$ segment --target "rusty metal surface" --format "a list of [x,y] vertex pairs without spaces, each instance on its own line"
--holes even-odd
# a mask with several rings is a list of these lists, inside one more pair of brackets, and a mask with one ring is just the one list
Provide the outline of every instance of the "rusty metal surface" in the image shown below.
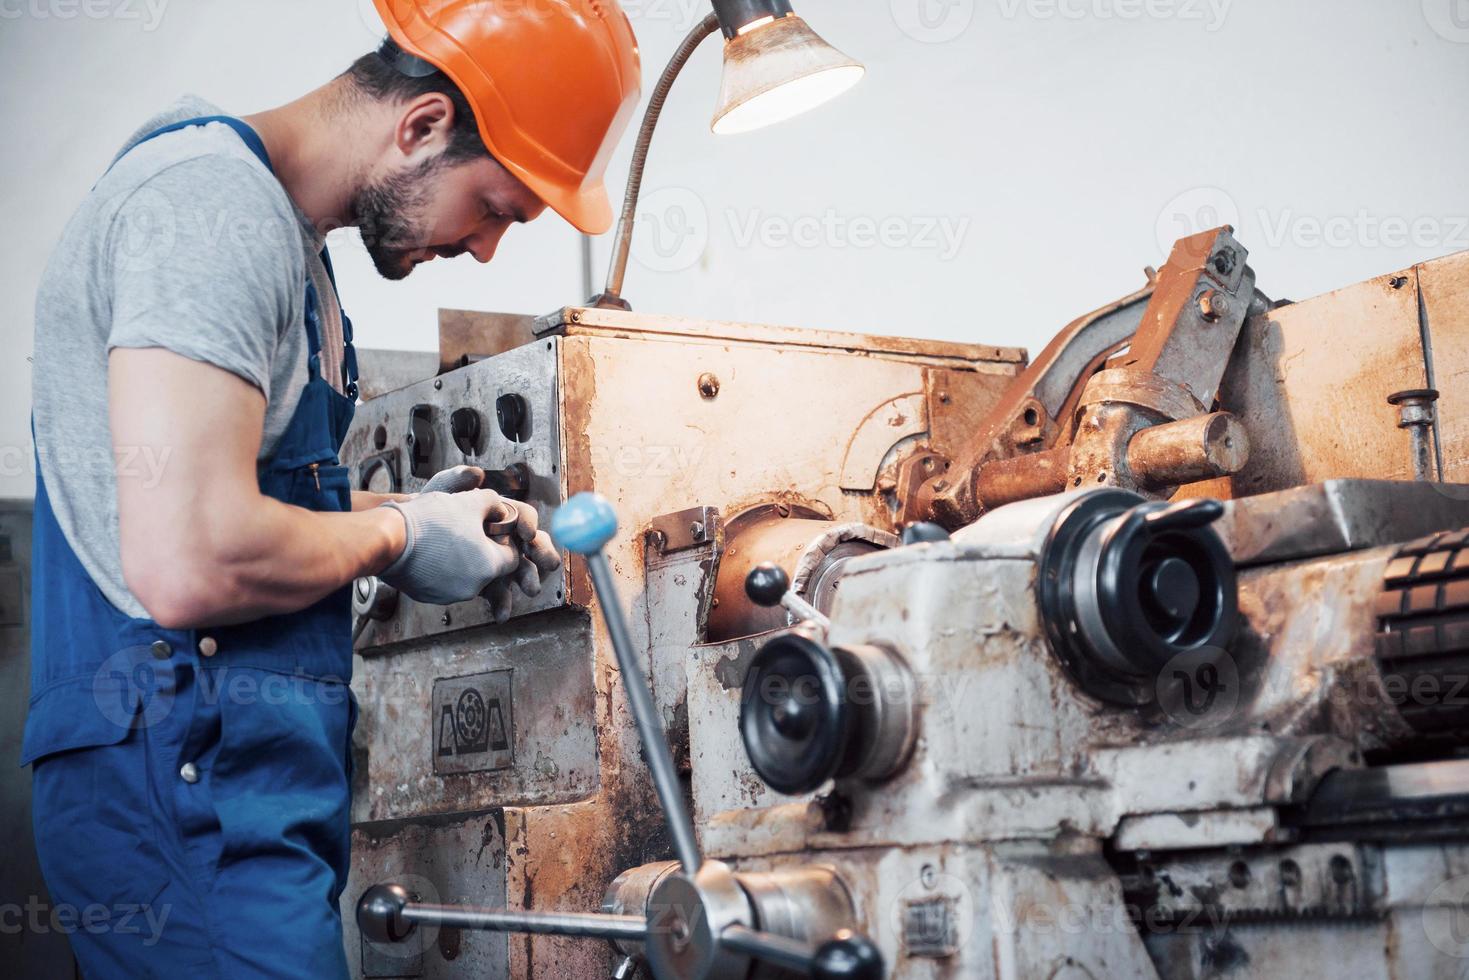
[[[459,903],[493,907],[505,905],[507,864],[506,817],[500,809],[445,823],[401,825],[383,833],[361,828],[353,830],[351,868],[342,900],[343,922],[353,923],[357,896],[371,884],[390,880],[401,884],[428,903]],[[501,934],[422,926],[407,944],[373,944],[350,929],[347,950],[349,972],[359,978],[413,977],[436,980],[468,976],[504,977],[508,943],[516,941]]]
[[1240,566],[1283,562],[1409,541],[1439,530],[1469,525],[1469,486],[1429,486],[1410,481],[1336,480],[1227,502],[1224,516],[1213,525]]
[[534,342],[538,338],[533,328],[534,318],[527,315],[443,309],[439,310],[439,373],[445,373]]
[[1238,335],[1254,297],[1255,276],[1246,263],[1248,253],[1227,226],[1180,239],[1157,278],[1153,294],[1127,354],[1118,360],[1119,367],[1156,375],[1185,388],[1199,404],[1208,407],[1213,402]]
[[1143,485],[1153,488],[1166,488],[1236,473],[1245,465],[1249,455],[1249,439],[1243,427],[1230,413],[1221,412],[1198,416],[1143,429],[1134,436],[1127,448],[1127,466]]
[[1073,403],[1072,394],[1085,383],[1087,370],[1135,333],[1154,288],[1150,284],[1067,325],[1023,372],[954,453],[950,471],[930,477],[904,505],[906,519],[935,519],[952,527],[974,520],[980,512],[973,485],[978,471],[988,461],[1043,449],[1067,432],[1071,420],[1061,414],[1065,406]]
[[[927,448],[934,452],[952,456],[960,451],[985,418],[994,408],[1012,384],[1013,376],[982,371],[929,368],[924,371],[924,393],[928,430]],[[1021,432],[1017,437],[1019,442],[1024,443],[1025,435]],[[1041,428],[1038,421],[1035,435],[1039,436]]]
[[[1211,406],[1241,328],[1255,299],[1254,274],[1246,264],[1247,253],[1227,226],[1179,240],[1156,280],[1154,291],[1128,351],[1114,359],[1115,365],[1091,378],[1083,392],[1068,465],[1069,487],[1112,486],[1160,496],[1171,496],[1174,486],[1132,467],[1131,444],[1145,429],[1202,414]],[[1218,473],[1206,460],[1173,459],[1165,469]],[[1138,462],[1151,463],[1145,441]],[[1202,456],[1209,447],[1196,441],[1193,450]]]
[[1242,497],[1340,478],[1412,479],[1408,434],[1397,427],[1398,411],[1387,403],[1388,394],[1428,386],[1419,326],[1417,281],[1410,275],[1391,274],[1251,318],[1242,333],[1220,391],[1220,405],[1241,420],[1252,443],[1251,458],[1242,471],[1232,477],[1187,487],[1182,492],[1190,496]]
[[782,346],[789,349],[825,349],[904,360],[915,359],[977,371],[1011,375],[1027,360],[1023,349],[995,346],[739,322],[713,321],[678,316],[649,314],[605,309],[566,307],[535,319],[536,334],[559,333],[566,336],[589,335],[630,338],[637,337],[750,343]]

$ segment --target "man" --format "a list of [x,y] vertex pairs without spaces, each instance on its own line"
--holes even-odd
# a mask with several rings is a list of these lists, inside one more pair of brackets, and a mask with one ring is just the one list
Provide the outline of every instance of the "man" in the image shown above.
[[[39,462],[34,556],[32,696],[22,763],[34,765],[35,837],[54,902],[109,910],[108,928],[75,930],[71,943],[87,977],[337,976],[346,973],[338,906],[347,875],[351,729],[349,582],[376,574],[421,601],[449,603],[485,594],[503,616],[511,580],[532,594],[559,559],[532,511],[478,487],[484,474],[467,466],[439,475],[421,495],[383,499],[352,490],[336,456],[354,407],[356,368],[349,320],[341,313],[322,235],[335,226],[358,225],[379,273],[400,280],[422,262],[466,253],[488,263],[506,229],[552,208],[585,233],[603,233],[611,223],[602,172],[638,100],[639,59],[628,19],[610,0],[376,0],[391,39],[333,82],[282,108],[237,120],[194,98],[150,120],[123,148],[65,230],[38,292],[33,421]],[[487,537],[484,521],[517,520],[512,537]],[[82,467],[100,455],[117,466]]]

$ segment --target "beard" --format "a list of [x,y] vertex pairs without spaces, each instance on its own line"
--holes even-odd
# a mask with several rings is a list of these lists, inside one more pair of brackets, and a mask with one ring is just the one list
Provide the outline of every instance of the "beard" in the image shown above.
[[[410,257],[413,252],[429,247],[433,230],[422,227],[421,216],[426,209],[432,177],[445,165],[440,157],[423,162],[412,171],[393,175],[361,189],[353,199],[353,211],[365,247],[378,273],[385,279],[396,281],[406,278],[417,265]],[[449,252],[462,250],[442,249],[438,253],[447,257]]]

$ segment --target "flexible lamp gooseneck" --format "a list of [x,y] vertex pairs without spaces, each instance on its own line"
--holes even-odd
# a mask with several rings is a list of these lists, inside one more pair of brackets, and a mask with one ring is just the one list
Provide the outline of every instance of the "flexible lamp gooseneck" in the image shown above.
[[643,173],[654,130],[673,82],[702,41],[719,30],[725,38],[723,74],[720,95],[710,128],[715,134],[724,135],[746,132],[781,122],[825,103],[858,83],[866,68],[825,42],[791,7],[789,0],[713,0],[713,10],[682,40],[653,91],[635,145],[605,290],[587,303],[600,308],[631,309],[622,294]]

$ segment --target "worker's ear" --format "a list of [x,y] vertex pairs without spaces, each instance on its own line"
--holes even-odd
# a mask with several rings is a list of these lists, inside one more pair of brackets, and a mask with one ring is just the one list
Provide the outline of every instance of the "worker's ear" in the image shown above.
[[394,141],[398,150],[413,163],[436,156],[449,146],[455,118],[455,106],[446,94],[431,91],[415,98],[402,109],[394,134]]

